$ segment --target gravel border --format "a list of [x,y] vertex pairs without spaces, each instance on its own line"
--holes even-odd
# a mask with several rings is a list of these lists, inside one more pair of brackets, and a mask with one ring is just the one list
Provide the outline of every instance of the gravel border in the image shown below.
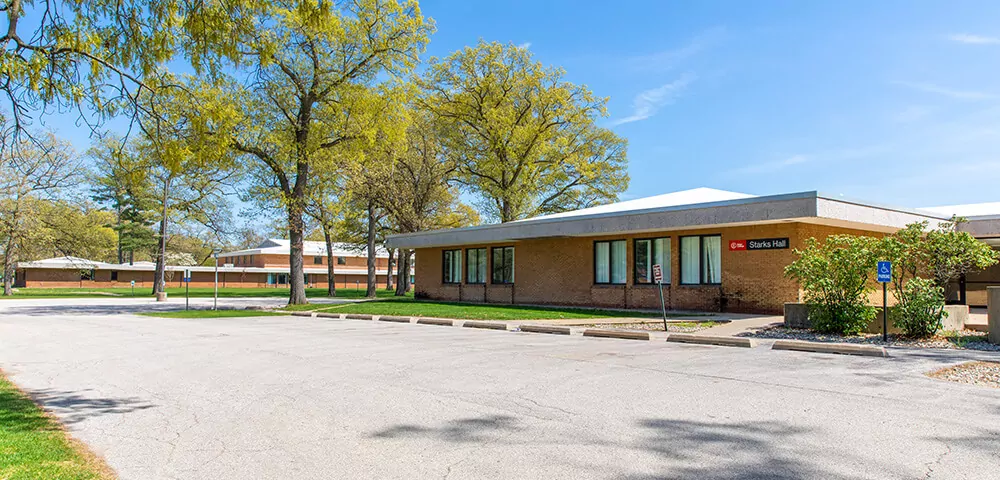
[[807,329],[780,327],[766,327],[736,335],[747,337],[770,339],[787,339],[823,342],[866,344],[914,348],[957,349],[1000,352],[1000,345],[991,344],[987,340],[987,334],[983,332],[964,330],[955,337],[939,336],[923,339],[914,339],[890,334],[888,343],[882,341],[882,334],[863,334],[855,336],[845,336],[833,334],[820,334]]
[[995,388],[1000,388],[1000,363],[988,361],[972,361],[941,369],[926,373],[927,376],[953,382],[984,386]]

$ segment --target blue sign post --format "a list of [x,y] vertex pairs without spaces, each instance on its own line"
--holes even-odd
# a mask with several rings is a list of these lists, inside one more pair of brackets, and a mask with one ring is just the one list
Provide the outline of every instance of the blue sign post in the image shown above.
[[888,261],[879,261],[877,265],[877,281],[882,284],[883,292],[883,341],[887,343],[887,284],[892,282],[892,263]]

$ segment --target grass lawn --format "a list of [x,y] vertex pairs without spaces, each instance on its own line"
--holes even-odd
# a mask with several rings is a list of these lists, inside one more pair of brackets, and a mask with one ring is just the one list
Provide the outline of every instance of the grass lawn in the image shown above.
[[337,313],[354,313],[363,314],[438,317],[460,319],[495,320],[581,319],[594,318],[637,317],[659,317],[654,314],[610,310],[500,305],[491,305],[422,301],[405,298],[394,298],[381,300],[330,306],[312,305],[308,308],[297,306],[291,306],[292,310],[304,309]]
[[[127,287],[122,288],[95,288],[91,289],[71,288],[18,288],[12,297],[0,296],[0,299],[51,298],[104,297],[132,297],[132,290]],[[286,297],[290,294],[288,288],[219,288],[219,298],[266,297]],[[337,288],[337,298],[364,298],[366,289],[345,288]],[[210,287],[192,287],[189,294],[191,298],[213,298],[214,289]],[[181,298],[185,297],[185,289],[181,287],[167,287],[168,297]],[[306,288],[307,297],[326,297],[326,288]],[[135,297],[152,298],[152,293],[149,287],[135,288]],[[394,292],[379,288],[376,295],[380,298],[386,298],[393,297]]]
[[55,480],[112,479],[116,477],[109,467],[82,444],[70,438],[58,422],[42,410],[27,396],[0,373],[0,479],[40,479]]
[[187,310],[138,313],[142,316],[165,318],[222,318],[245,317],[276,316],[286,315],[284,313],[254,310],[227,310],[223,309],[217,310],[199,310]]

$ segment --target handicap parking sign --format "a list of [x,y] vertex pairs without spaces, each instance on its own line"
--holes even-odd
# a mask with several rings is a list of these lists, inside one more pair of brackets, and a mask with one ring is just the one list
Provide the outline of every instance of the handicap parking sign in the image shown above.
[[880,283],[890,283],[892,280],[892,266],[891,262],[887,261],[879,261],[877,265],[877,281]]

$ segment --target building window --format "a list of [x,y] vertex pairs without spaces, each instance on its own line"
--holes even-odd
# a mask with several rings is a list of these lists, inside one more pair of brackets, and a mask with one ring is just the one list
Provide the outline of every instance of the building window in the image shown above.
[[461,267],[461,250],[445,250],[443,253],[443,283],[454,284],[461,283],[462,268]]
[[492,283],[497,284],[510,284],[514,283],[514,247],[494,247],[492,250]]
[[81,281],[86,280],[94,280],[95,271],[92,269],[88,269],[90,270],[81,270],[80,273],[80,279]]
[[654,284],[653,265],[661,265],[664,285],[671,283],[671,238],[642,239],[636,239],[634,245],[634,271],[636,284]]
[[466,282],[470,284],[482,284],[486,283],[487,262],[487,248],[466,249],[467,260],[466,261],[467,277]]
[[681,237],[680,253],[681,279],[681,284],[721,284],[721,235],[705,235],[703,236],[693,236]]
[[340,265],[345,265],[347,264],[347,260],[346,257],[340,256],[338,256],[337,259],[337,264]]
[[118,281],[118,271],[112,270],[110,273],[110,277],[111,281],[116,282]]
[[315,265],[322,265],[323,263],[323,258],[320,256],[314,256],[313,261]]
[[600,284],[625,284],[627,275],[626,240],[616,240],[614,241],[600,241],[594,243],[595,261],[595,283]]

